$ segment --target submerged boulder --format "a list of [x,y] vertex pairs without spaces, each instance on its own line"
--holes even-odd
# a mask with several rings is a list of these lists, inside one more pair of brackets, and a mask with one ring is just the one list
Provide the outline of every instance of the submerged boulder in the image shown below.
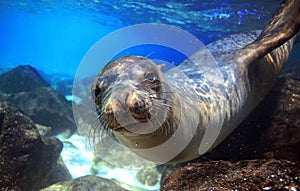
[[23,110],[35,123],[41,124],[50,128],[50,135],[56,135],[64,132],[69,131],[68,134],[72,134],[76,132],[77,129],[74,120],[72,113],[71,103],[65,100],[64,96],[63,96],[50,87],[41,87],[34,91],[28,92],[24,92],[13,94],[8,96],[6,100],[7,100],[13,103]]
[[106,179],[95,176],[85,176],[76,179],[72,181],[66,181],[55,184],[43,189],[39,190],[40,191],[50,191],[48,190],[57,191],[85,191],[89,190],[94,191],[125,191],[127,190],[123,188],[118,185],[118,184]]
[[161,189],[163,191],[189,191],[212,190],[216,191],[229,190],[295,190],[299,189],[300,171],[299,164],[283,160],[272,160],[246,160],[233,163],[228,161],[214,161],[202,163],[195,163],[177,169],[165,182]]
[[0,75],[0,91],[11,94],[22,92],[27,92],[34,91],[39,88],[42,87],[50,87],[50,86],[40,75],[36,69],[28,65],[23,65],[25,66],[19,66]]
[[59,182],[65,181],[72,180],[72,176],[66,166],[62,158],[63,157],[59,157],[59,158],[56,165],[53,169],[48,177],[48,178],[44,186],[52,185]]
[[62,149],[62,144],[57,138],[46,138],[40,136],[34,123],[17,108],[5,101],[0,101],[0,178],[0,186],[2,190],[18,190],[27,191],[36,190],[47,185],[47,179],[57,163],[58,158]]
[[34,122],[51,128],[50,135],[56,135],[67,131],[68,135],[75,133],[77,129],[74,120],[72,111],[72,107],[71,103],[66,100],[64,96],[54,90],[39,74],[35,69],[29,66],[20,66],[1,75],[0,76],[0,92],[2,92],[2,99],[6,100],[14,104],[24,111]]

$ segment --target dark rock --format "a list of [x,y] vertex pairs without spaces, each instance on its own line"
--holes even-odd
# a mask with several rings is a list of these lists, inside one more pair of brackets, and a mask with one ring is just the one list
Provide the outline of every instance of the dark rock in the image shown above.
[[[270,109],[274,102],[274,108],[268,120],[265,120],[262,124],[264,129],[260,137],[256,150],[262,153],[272,153],[272,158],[285,159],[296,161],[300,162],[300,148],[299,150],[300,142],[300,81],[295,80],[291,79],[279,79],[273,89],[273,95],[269,94],[267,98],[265,99],[263,104],[269,106]],[[275,100],[272,104],[271,100]],[[268,109],[265,105],[265,110]]]
[[74,180],[70,186],[69,190],[72,191],[80,191],[93,190],[102,191],[100,190],[107,191],[126,191],[125,189],[119,186],[115,183],[109,180],[95,176],[83,176],[85,177],[81,177]]
[[57,164],[57,160],[62,149],[62,144],[57,138],[45,138],[40,136],[33,122],[18,109],[7,102],[0,101],[0,176],[0,188],[3,190],[18,190],[27,191],[36,190],[44,186],[50,173]]
[[71,131],[67,134],[71,135],[76,132],[77,128],[72,114],[72,110],[71,103],[66,100],[63,95],[60,94],[50,87],[42,87],[30,92],[23,92],[7,96],[6,100],[17,105],[21,109],[35,122],[51,128],[50,135],[55,135],[68,131]]
[[0,91],[11,94],[12,93],[27,92],[36,90],[37,88],[44,87],[50,87],[50,85],[41,77],[37,71],[37,70],[30,66],[26,65],[24,66],[19,66],[1,75],[0,76]]
[[59,182],[65,181],[72,180],[72,177],[69,171],[65,165],[61,157],[60,157],[57,163],[57,164],[51,172],[47,180],[46,186],[47,185],[51,185],[56,183]]
[[49,136],[50,134],[51,128],[40,124],[35,123],[37,124],[35,124],[36,126],[38,131],[41,136]]
[[71,102],[67,101],[64,96],[57,92],[47,84],[37,72],[35,69],[29,66],[20,66],[16,68],[1,75],[0,76],[1,83],[0,87],[0,91],[6,94],[1,98],[14,104],[24,111],[34,122],[51,128],[50,135],[56,135],[65,132],[69,135],[71,135],[76,132],[77,128],[73,117],[72,108]]
[[162,188],[163,186],[164,185],[166,180],[175,172],[178,168],[183,167],[191,163],[177,163],[175,164],[166,164],[161,167],[162,168],[161,172],[160,185]]
[[273,159],[269,160],[250,160],[233,163],[226,161],[217,161],[202,163],[188,165],[177,169],[165,182],[161,189],[163,191],[191,191],[212,190],[216,191],[229,190],[298,190],[300,187],[300,168],[299,164],[283,160],[276,160]]
[[43,72],[44,71],[39,71],[40,74],[55,90],[64,95],[71,95],[72,93],[74,77],[71,75],[70,75],[63,73],[51,73],[51,74]]
[[87,190],[94,191],[126,191],[126,189],[122,188],[112,181],[102,178],[95,176],[85,176],[76,179],[72,181],[67,181],[55,184],[48,187],[40,190],[41,191],[46,191],[50,190],[57,191],[63,190],[74,191],[89,191]]

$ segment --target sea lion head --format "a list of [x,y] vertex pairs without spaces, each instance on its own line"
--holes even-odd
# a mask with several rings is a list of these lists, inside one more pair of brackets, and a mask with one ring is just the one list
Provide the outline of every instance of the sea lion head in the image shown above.
[[174,103],[175,95],[169,85],[166,83],[161,70],[163,66],[158,66],[152,61],[146,58],[138,56],[128,56],[126,57],[122,57],[107,64],[96,77],[92,86],[92,96],[98,112],[98,117],[104,129],[114,132],[122,132],[122,134],[138,135],[143,134],[148,134],[158,130],[161,126],[167,122]]

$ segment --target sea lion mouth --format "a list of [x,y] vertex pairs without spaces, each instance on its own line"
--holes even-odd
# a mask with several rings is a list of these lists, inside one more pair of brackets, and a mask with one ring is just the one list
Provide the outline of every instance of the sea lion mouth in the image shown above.
[[115,126],[117,127],[110,127],[113,131],[118,132],[122,132],[127,131],[124,127],[120,126]]
[[144,123],[148,122],[151,118],[151,114],[150,112],[153,100],[150,100],[146,95],[148,94],[142,92],[138,90],[132,90],[128,91],[121,89],[120,91],[116,90],[111,94],[107,100],[103,105],[104,109],[100,110],[102,111],[101,115],[103,116],[104,121],[108,127],[114,131],[121,131],[125,129],[135,129],[134,126],[139,123]]
[[132,134],[133,133],[139,131],[139,127],[140,128],[137,124],[139,123],[134,123],[132,124],[128,124],[125,126],[121,126],[119,125],[114,127],[110,127],[111,130],[115,132],[119,132]]

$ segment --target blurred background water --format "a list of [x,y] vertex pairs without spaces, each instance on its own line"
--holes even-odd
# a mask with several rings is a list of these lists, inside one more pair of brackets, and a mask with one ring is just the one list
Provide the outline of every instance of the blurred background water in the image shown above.
[[111,32],[125,26],[142,23],[161,23],[176,26],[193,34],[205,44],[217,39],[225,35],[238,32],[257,29],[261,29],[267,22],[280,2],[279,0],[263,0],[257,1],[235,0],[225,0],[221,1],[215,0],[170,0],[162,1],[148,0],[144,1],[140,0],[131,1],[125,0],[114,1],[106,0],[69,0],[65,1],[53,0],[17,0],[13,1],[9,0],[0,0],[0,64],[1,68],[10,68],[20,65],[29,64],[44,72],[50,74],[59,73],[73,77],[82,58],[89,48],[97,41]]
[[[166,24],[178,27],[196,36],[202,43],[206,44],[229,34],[252,30],[262,29],[269,20],[279,4],[281,0],[258,0],[254,1],[242,0],[169,0],[160,1],[150,0],[121,0],[117,1],[103,0],[67,0],[63,1],[57,0],[0,0],[0,73],[20,65],[30,65],[38,69],[42,75],[46,77],[55,88],[53,82],[67,80],[71,84],[81,60],[92,45],[109,33],[126,26],[143,23],[157,23]],[[77,135],[71,144],[64,144],[63,158],[74,178],[88,174],[91,167],[84,162],[91,163],[93,156],[87,153],[83,153],[84,146]],[[107,173],[106,178],[119,179],[115,176],[122,176],[126,178],[120,171]],[[155,54],[169,55],[167,50],[160,49]],[[149,51],[142,48],[137,50],[142,54]],[[71,150],[73,144],[80,149],[76,151]],[[66,97],[70,92],[61,91]],[[180,62],[181,56],[175,62]],[[80,156],[74,160],[73,156]],[[129,180],[127,176],[127,184]]]

